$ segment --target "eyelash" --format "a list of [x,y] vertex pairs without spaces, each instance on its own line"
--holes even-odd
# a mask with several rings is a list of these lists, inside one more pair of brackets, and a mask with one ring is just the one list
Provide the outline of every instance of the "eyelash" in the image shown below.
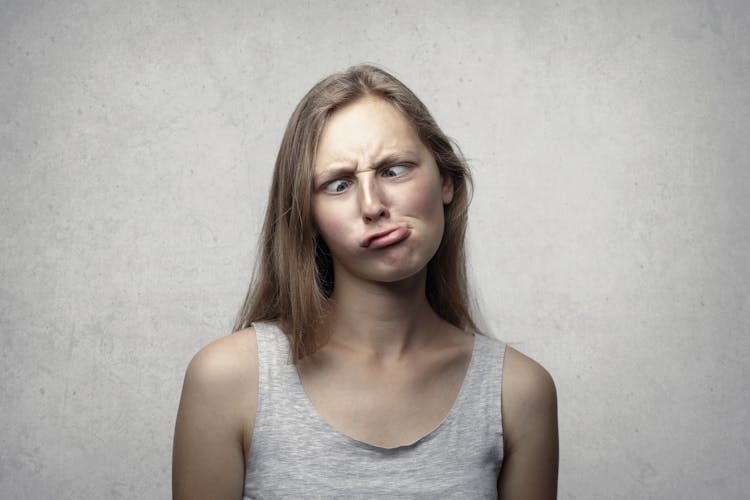
[[323,183],[322,190],[328,193],[335,194],[342,192],[343,191],[336,191],[335,189],[331,189],[329,188],[337,183],[347,182],[351,182],[350,181],[342,179],[338,179],[324,184]]
[[[411,165],[403,163],[399,163],[382,169],[380,171],[381,176],[388,178],[397,178],[402,176],[410,169]],[[351,184],[351,180],[347,179],[336,179],[329,182],[324,183],[321,187],[322,190],[328,193],[333,194],[338,194],[344,191],[338,191],[330,189],[330,188],[338,183],[347,183],[347,187]],[[399,167],[403,168],[403,170],[395,175],[389,176],[385,175],[385,173]]]

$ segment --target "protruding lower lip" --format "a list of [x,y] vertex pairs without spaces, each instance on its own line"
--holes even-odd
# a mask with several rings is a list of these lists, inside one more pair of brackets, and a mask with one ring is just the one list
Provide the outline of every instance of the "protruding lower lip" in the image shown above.
[[371,249],[380,249],[397,243],[405,239],[409,236],[410,232],[408,228],[400,226],[392,230],[380,233],[366,240],[362,246]]

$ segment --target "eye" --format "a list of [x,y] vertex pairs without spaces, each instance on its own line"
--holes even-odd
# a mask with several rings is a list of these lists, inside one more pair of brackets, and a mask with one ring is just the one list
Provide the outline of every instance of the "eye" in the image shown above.
[[387,168],[383,170],[383,177],[397,177],[402,175],[407,172],[409,167],[406,165],[395,165]]
[[351,182],[343,179],[338,179],[324,185],[323,188],[325,192],[330,193],[340,193],[346,190]]

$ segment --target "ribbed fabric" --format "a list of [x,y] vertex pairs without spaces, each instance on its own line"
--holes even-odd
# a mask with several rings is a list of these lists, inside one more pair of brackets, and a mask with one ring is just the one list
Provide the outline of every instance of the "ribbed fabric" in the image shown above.
[[412,444],[389,449],[361,442],[331,427],[317,411],[305,393],[295,366],[291,361],[288,340],[278,327],[265,323],[255,323],[259,362],[259,383],[258,406],[244,486],[244,499],[386,499],[399,498],[440,499],[497,499],[496,482],[503,458],[503,434],[500,408],[502,375],[505,344],[475,333],[471,362],[454,405],[438,427]]

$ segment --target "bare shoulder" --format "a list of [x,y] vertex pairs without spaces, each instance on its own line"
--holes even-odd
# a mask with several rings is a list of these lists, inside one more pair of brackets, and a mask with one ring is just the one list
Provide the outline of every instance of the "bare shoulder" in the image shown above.
[[558,458],[557,396],[554,382],[548,371],[538,363],[511,347],[507,347],[503,371],[502,394],[502,413],[505,454],[501,473],[498,479],[498,490],[500,497],[507,500],[516,499],[551,499],[556,497]]
[[508,413],[517,414],[528,414],[540,411],[548,411],[554,408],[556,404],[556,390],[554,382],[548,371],[542,365],[508,345],[506,351],[503,372],[503,407]]
[[185,499],[202,498],[232,498],[241,496],[244,472],[257,408],[257,351],[254,329],[246,329],[232,334],[211,343],[199,351],[193,358],[187,368],[175,426],[173,454],[173,498]]
[[186,383],[190,382],[198,387],[207,386],[214,390],[219,390],[223,387],[231,388],[233,385],[257,381],[257,349],[254,329],[251,327],[234,333],[212,342],[200,350],[193,358],[189,364],[186,373]]
[[252,432],[257,405],[258,383],[258,357],[255,330],[251,327],[219,339],[202,348],[192,359],[186,371],[182,397],[183,402],[190,401],[206,406],[223,415],[223,424],[238,424],[245,449],[249,447],[249,437]]

